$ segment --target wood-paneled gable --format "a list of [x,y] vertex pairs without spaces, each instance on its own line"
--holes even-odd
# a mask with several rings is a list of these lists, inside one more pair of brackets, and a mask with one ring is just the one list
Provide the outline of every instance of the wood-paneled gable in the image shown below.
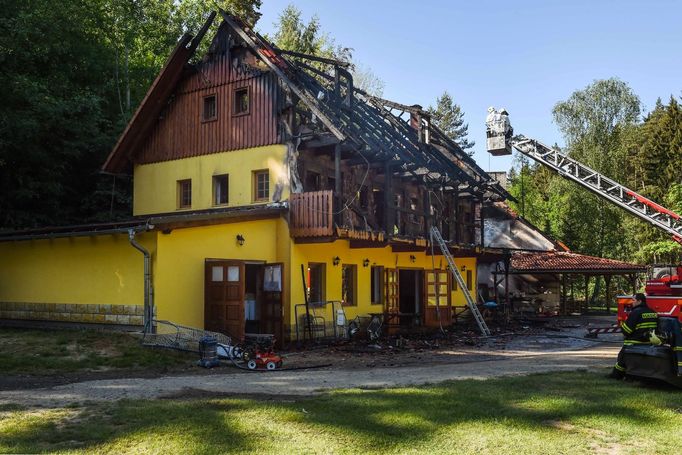
[[[279,135],[278,114],[282,97],[276,76],[244,64],[242,59],[232,58],[227,52],[202,62],[193,73],[184,78],[160,116],[135,161],[139,164],[158,162],[233,150],[269,145],[281,142]],[[249,114],[234,115],[235,91],[242,88],[249,88]],[[202,122],[203,98],[210,95],[217,95],[217,119]]]

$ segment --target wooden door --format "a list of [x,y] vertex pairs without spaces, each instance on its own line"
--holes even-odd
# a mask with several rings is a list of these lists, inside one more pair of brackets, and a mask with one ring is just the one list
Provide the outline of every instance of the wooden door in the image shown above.
[[227,260],[205,260],[205,300],[204,325],[206,330],[214,331],[227,334],[237,341],[243,340],[245,328],[244,296],[245,290],[245,267],[243,262]]
[[387,268],[384,271],[384,321],[388,328],[388,333],[394,333],[399,323],[399,275],[397,269]]
[[[425,277],[425,284],[426,304],[424,312],[424,324],[431,327],[448,326],[452,323],[450,300],[450,294],[448,284],[448,270],[426,270],[424,275]],[[438,296],[439,304],[438,309],[440,313],[440,321],[439,321],[436,304]]]
[[283,302],[284,284],[283,263],[264,264],[261,270],[262,275],[261,278],[262,287],[261,292],[262,298],[260,304],[260,333],[273,334],[279,346],[283,341]]

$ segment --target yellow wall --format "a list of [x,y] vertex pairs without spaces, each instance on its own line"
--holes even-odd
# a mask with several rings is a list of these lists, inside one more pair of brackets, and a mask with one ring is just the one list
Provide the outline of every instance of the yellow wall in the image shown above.
[[[157,264],[154,275],[155,297],[158,319],[168,320],[184,325],[200,328],[204,328],[204,262],[205,258],[245,260],[272,262],[284,262],[285,275],[288,268],[287,258],[277,256],[287,252],[279,245],[289,243],[288,230],[282,228],[283,219],[264,220],[179,229],[174,230],[169,234],[159,234]],[[239,246],[236,241],[237,234],[242,234],[245,239],[244,245]],[[287,238],[280,238],[285,232]]]
[[[383,304],[371,304],[371,266],[382,266],[388,268],[407,268],[432,269],[433,265],[431,257],[422,252],[406,252],[396,253],[392,252],[391,247],[380,248],[350,249],[348,240],[338,240],[333,243],[311,244],[292,244],[291,263],[292,274],[291,287],[291,308],[296,304],[304,303],[304,293],[300,269],[302,263],[307,267],[308,262],[326,263],[326,293],[325,297],[327,301],[341,299],[341,264],[353,264],[357,266],[357,281],[358,305],[343,307],[347,318],[353,318],[357,315],[364,315],[383,312]],[[460,267],[465,266],[473,272],[472,285],[474,292],[476,288],[476,258],[455,258],[456,264]],[[466,304],[462,290],[458,289],[452,296],[452,305],[462,306]],[[446,268],[446,263],[442,256],[435,256],[435,268]],[[332,259],[337,256],[341,259],[338,266],[333,266]],[[288,319],[291,324],[295,324],[295,318],[293,312]],[[369,259],[370,264],[367,268],[362,265],[365,258]],[[412,254],[415,258],[414,263],[409,259]]]
[[[290,238],[286,219],[273,219],[177,229],[167,234],[152,232],[138,235],[138,240],[152,252],[154,297],[158,318],[197,328],[204,327],[204,259],[209,258],[284,263],[284,333],[292,333],[295,324],[294,305],[304,303],[301,265],[307,266],[309,262],[326,263],[326,300],[341,300],[341,265],[355,264],[357,272],[357,305],[344,307],[347,318],[383,312],[383,304],[370,304],[371,266],[429,269],[433,266],[431,257],[419,252],[393,253],[390,247],[380,248],[351,249],[347,240],[316,244],[294,244]],[[11,302],[143,305],[143,255],[131,246],[126,235],[102,235],[96,236],[0,243],[0,301]],[[465,266],[474,272],[473,283],[476,288],[476,262],[474,258],[456,258],[458,267]],[[465,305],[460,289],[452,300],[454,305]],[[436,269],[444,267],[446,262],[439,256],[435,256]],[[235,240],[238,233],[245,237],[245,245],[239,246]],[[332,258],[339,256],[341,264],[334,267]],[[367,268],[361,264],[366,257],[371,262]]]
[[[0,301],[13,302],[88,304],[109,304],[142,305],[144,297],[143,255],[129,244],[128,236],[121,234],[63,238],[0,243]],[[138,235],[138,241],[153,254],[155,250],[155,232]]]
[[[252,184],[252,170],[269,169],[271,201],[277,182],[286,182],[288,172],[285,166],[286,147],[282,145],[272,145],[262,147],[212,154],[176,160],[136,166],[134,170],[134,215],[139,215],[177,211],[177,180],[192,179],[192,206],[188,210],[210,209],[213,205],[213,175],[229,174],[229,193],[227,207],[247,205],[253,203]],[[285,189],[281,199],[288,199],[288,185],[284,185]]]

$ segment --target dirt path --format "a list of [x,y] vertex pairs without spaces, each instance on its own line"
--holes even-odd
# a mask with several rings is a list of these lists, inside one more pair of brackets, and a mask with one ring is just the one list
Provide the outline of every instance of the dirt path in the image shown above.
[[87,381],[40,389],[0,391],[0,405],[9,404],[56,407],[89,401],[112,401],[124,399],[147,399],[197,395],[201,396],[243,394],[310,395],[340,388],[377,388],[418,385],[460,379],[483,379],[495,377],[554,371],[597,370],[605,371],[612,364],[620,346],[613,344],[591,343],[585,346],[557,349],[508,350],[495,352],[476,350],[460,351],[448,362],[444,363],[390,367],[383,366],[347,369],[339,367],[309,370],[269,372],[253,372],[225,369],[223,374],[180,376],[166,376],[155,378],[133,378]]

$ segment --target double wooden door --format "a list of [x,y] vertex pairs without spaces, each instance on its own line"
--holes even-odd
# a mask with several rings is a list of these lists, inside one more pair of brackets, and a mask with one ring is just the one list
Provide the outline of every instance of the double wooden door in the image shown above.
[[[245,269],[246,265],[244,261],[232,260],[206,259],[205,264],[205,291],[204,326],[206,330],[227,334],[237,341],[243,340],[245,333],[245,304],[246,282]],[[256,294],[256,303],[258,307],[260,332],[272,334],[281,342],[283,333],[283,284],[284,280],[282,264],[258,264],[260,277]]]
[[[421,301],[427,303],[422,306],[423,316],[423,324],[427,326],[446,326],[452,324],[452,317],[450,291],[450,275],[447,270],[424,270],[424,295]],[[388,322],[389,332],[394,332],[400,320],[400,277],[399,270],[394,268],[385,268],[384,273],[384,319]]]

